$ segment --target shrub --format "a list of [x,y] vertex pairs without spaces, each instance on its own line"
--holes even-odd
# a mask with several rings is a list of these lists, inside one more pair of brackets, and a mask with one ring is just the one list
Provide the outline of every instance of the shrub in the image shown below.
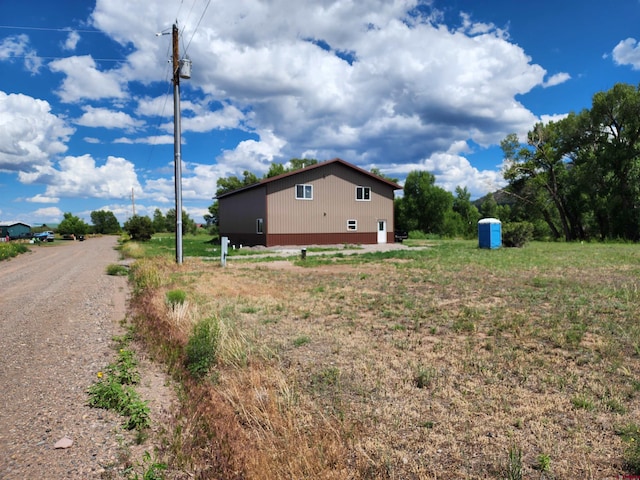
[[533,225],[528,222],[512,222],[510,223],[503,224],[502,229],[502,242],[505,247],[522,247],[533,238]]
[[132,240],[139,241],[149,241],[154,233],[152,221],[149,217],[145,216],[134,215],[124,223],[124,229],[130,236]]
[[209,371],[216,361],[220,334],[219,324],[216,318],[207,318],[198,322],[194,327],[193,333],[189,339],[185,348],[185,365],[188,371],[196,378],[203,378]]

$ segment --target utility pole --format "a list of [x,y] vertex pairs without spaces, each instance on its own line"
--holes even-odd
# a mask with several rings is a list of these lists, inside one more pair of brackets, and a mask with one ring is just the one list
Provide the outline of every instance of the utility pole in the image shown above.
[[[172,31],[172,80],[174,87],[173,91],[174,101],[174,170],[175,192],[175,203],[176,219],[175,223],[176,233],[175,241],[176,251],[176,262],[181,265],[183,261],[182,222],[182,189],[181,142],[180,98],[180,78],[187,79],[191,78],[191,60],[187,57],[181,60],[179,58],[179,32],[177,24],[173,24]],[[161,36],[169,33],[162,32],[155,35]]]
[[136,216],[135,203],[134,194],[134,190],[132,186],[131,192],[132,210],[132,212],[134,217]]
[[172,58],[173,74],[173,81],[174,87],[173,91],[174,103],[174,168],[175,190],[176,231],[176,262],[181,265],[183,261],[182,240],[182,215],[181,158],[181,135],[180,102],[180,92],[179,88],[180,80],[179,47],[179,33],[177,25],[174,23],[172,34],[173,54]]

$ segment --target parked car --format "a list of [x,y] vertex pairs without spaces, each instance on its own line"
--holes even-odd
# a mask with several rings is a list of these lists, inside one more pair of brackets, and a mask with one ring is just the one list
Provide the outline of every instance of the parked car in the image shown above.
[[39,233],[33,235],[33,238],[39,239],[40,241],[44,241],[53,242],[55,238],[54,233],[55,232],[50,231],[47,231]]

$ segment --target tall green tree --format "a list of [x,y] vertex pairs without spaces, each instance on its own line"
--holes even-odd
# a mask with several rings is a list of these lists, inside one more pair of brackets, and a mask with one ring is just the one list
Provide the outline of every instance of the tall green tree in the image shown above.
[[62,235],[69,235],[73,234],[78,235],[85,235],[89,232],[90,228],[88,224],[78,217],[73,215],[73,214],[69,212],[63,214],[63,219],[58,226],[57,232]]
[[219,204],[217,199],[213,204],[208,207],[208,213],[204,215],[204,219],[207,226],[208,232],[212,235],[217,235],[218,233]]
[[319,160],[307,158],[300,159],[294,158],[289,160],[290,167],[288,171],[293,171],[317,164]]
[[386,180],[394,183],[398,183],[399,180],[396,178],[388,176],[382,173],[377,167],[374,167],[369,171],[373,174]]
[[407,176],[404,187],[404,194],[399,205],[400,224],[408,230],[420,230],[426,233],[446,234],[445,220],[453,205],[453,195],[439,187],[435,186],[435,176],[427,171],[412,171]]
[[[169,225],[167,224],[167,220],[160,209],[156,208],[153,215],[152,224],[154,232],[158,233],[165,232],[169,231]],[[173,229],[173,227],[170,228]]]
[[453,202],[453,211],[458,214],[461,220],[460,234],[467,238],[471,238],[475,236],[477,231],[477,223],[480,217],[480,214],[476,206],[470,201],[471,195],[467,188],[458,186],[456,189],[456,195]]
[[286,173],[301,169],[318,163],[317,159],[310,159],[306,158],[302,159],[293,158],[288,162],[289,166],[279,163],[275,162],[271,163],[270,167],[266,174],[262,177],[265,179],[274,177]]
[[236,176],[225,177],[217,179],[217,185],[216,196],[219,196],[246,186],[252,185],[259,182],[260,180],[256,175],[245,169],[242,179]]
[[121,227],[117,219],[112,211],[99,210],[97,211],[92,211],[90,215],[93,226],[93,231],[98,234],[114,234],[121,231]]
[[588,147],[593,149],[592,155],[582,153],[580,160],[591,160],[590,165],[592,171],[598,172],[601,181],[597,184],[602,190],[595,192],[597,198],[607,197],[608,235],[638,241],[640,237],[640,87],[626,84],[616,84],[611,90],[594,94],[590,113],[591,131],[587,138],[592,141],[587,143]]
[[498,218],[498,205],[493,194],[489,193],[482,202],[480,206],[479,213],[482,218]]
[[[182,233],[185,234],[187,233],[194,234],[197,232],[197,226],[194,220],[190,218],[187,212],[183,210],[182,213]],[[167,231],[175,232],[176,228],[176,212],[175,208],[168,210],[166,216],[165,216],[168,228]]]
[[[521,146],[515,134],[509,135],[501,144],[508,166],[504,173],[505,179],[509,181],[512,187],[512,192],[517,191],[521,194],[527,194],[521,198],[534,203],[544,214],[546,219],[552,223],[551,227],[552,231],[561,232],[566,240],[575,240],[575,228],[571,226],[569,209],[567,203],[567,186],[568,176],[567,163],[569,152],[563,136],[564,131],[563,127],[565,122],[561,120],[557,123],[551,122],[547,124],[538,123],[528,134],[526,145]],[[557,217],[559,225],[554,222]]]

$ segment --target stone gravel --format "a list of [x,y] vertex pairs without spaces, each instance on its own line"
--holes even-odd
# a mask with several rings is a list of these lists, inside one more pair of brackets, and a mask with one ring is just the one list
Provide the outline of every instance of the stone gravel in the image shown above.
[[[31,252],[0,263],[1,272],[0,279],[0,479],[62,479],[117,478],[127,455],[127,447],[131,442],[131,434],[122,430],[122,419],[112,412],[87,407],[87,389],[96,379],[97,373],[115,359],[112,337],[124,333],[120,321],[125,318],[128,289],[126,277],[106,276],[106,265],[118,263],[117,240],[114,236],[91,238],[84,242],[57,241],[52,244],[30,246]],[[74,442],[69,448],[53,448],[65,436]]]

